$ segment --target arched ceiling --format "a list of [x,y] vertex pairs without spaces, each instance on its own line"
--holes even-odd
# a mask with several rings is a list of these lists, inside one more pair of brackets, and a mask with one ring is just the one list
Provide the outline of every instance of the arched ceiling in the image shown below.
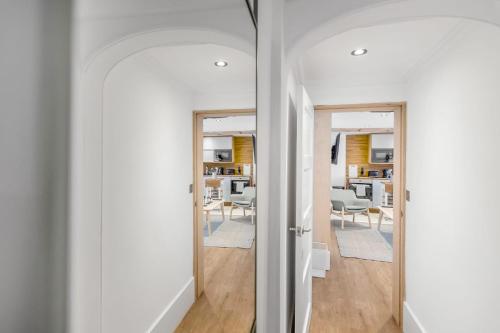
[[88,62],[89,58],[120,41],[131,38],[160,31],[167,31],[188,30],[224,34],[246,42],[255,50],[256,42],[256,31],[246,4],[244,0],[211,0],[205,1],[193,0],[76,0],[74,2],[76,20],[74,29],[75,43],[75,57],[82,63]]
[[[163,71],[172,78],[189,88],[193,93],[200,94],[248,94],[255,91],[255,58],[244,52],[225,46],[210,44],[199,44],[195,45],[183,45],[153,48],[144,51],[144,55],[153,60],[158,69]],[[228,67],[215,67],[214,62],[219,60],[223,60],[228,62]]]
[[305,51],[326,39],[338,34],[354,29],[423,18],[444,17],[454,17],[482,21],[500,25],[500,0],[414,0],[355,0],[351,1],[335,0],[293,0],[286,3],[285,24],[285,47],[289,65],[294,65]]
[[[407,22],[402,22],[352,30],[343,33],[326,40],[306,51],[300,62],[301,66],[302,82],[311,88],[328,86],[332,88],[374,85],[392,85],[405,83],[409,75],[418,68],[420,64],[430,57],[452,37],[463,28],[464,20],[453,18],[433,18],[431,19],[423,19]],[[351,55],[351,51],[360,48],[365,48],[369,51],[366,55],[355,57]]]

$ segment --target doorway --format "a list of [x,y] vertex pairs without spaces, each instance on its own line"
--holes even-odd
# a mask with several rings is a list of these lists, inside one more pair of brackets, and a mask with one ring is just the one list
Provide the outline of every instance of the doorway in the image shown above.
[[[333,327],[347,331],[354,328],[362,330],[381,329],[392,332],[399,332],[402,319],[402,307],[404,296],[404,223],[405,201],[405,149],[406,103],[381,103],[338,105],[321,105],[315,107],[314,226],[314,242],[329,249],[330,271],[325,270],[318,272],[313,266],[313,309],[311,331],[316,331],[321,327]],[[367,203],[365,210],[355,211],[345,203],[348,195],[362,204]],[[373,125],[366,123],[378,119],[384,120]],[[356,119],[363,120],[359,126],[352,125]],[[376,159],[385,152],[384,159]],[[393,142],[392,146],[383,140]]]
[[255,231],[257,226],[255,193],[256,185],[256,166],[255,153],[256,131],[256,109],[194,111],[193,116],[193,194],[194,259],[193,264],[195,282],[196,302],[177,330],[182,331],[183,325],[193,327],[185,323],[208,313],[216,313],[219,319],[216,327],[225,331],[238,332],[248,332],[253,328],[255,317]]

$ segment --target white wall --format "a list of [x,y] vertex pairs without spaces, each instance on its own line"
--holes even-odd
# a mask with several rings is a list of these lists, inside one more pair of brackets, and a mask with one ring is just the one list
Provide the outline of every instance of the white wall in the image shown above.
[[[407,203],[406,255],[406,297],[405,328],[407,333],[419,332],[414,317],[427,332],[458,333],[500,331],[500,318],[498,314],[498,298],[500,294],[500,241],[500,219],[496,213],[500,180],[496,175],[500,159],[499,150],[500,134],[498,127],[500,120],[498,97],[500,82],[500,28],[474,22],[468,26],[472,29],[455,40],[425,67],[419,71],[419,77],[413,79],[409,87],[407,149],[407,186],[411,193],[411,201]],[[415,313],[412,318],[408,309]]]
[[203,120],[203,128],[204,132],[210,132],[233,131],[255,131],[256,127],[256,115],[251,115],[249,116],[236,116],[221,118],[207,118]]
[[[342,113],[332,113],[332,128],[394,128],[394,113],[392,112],[387,113],[365,112],[346,112]],[[390,98],[391,94],[381,94],[376,98],[380,98],[378,102],[383,102],[386,98]],[[390,102],[396,102],[400,100],[393,100]],[[359,99],[363,99],[362,94]],[[398,97],[402,98],[403,94]]]
[[192,196],[187,190],[192,178],[192,96],[177,84],[161,74],[158,68],[149,66],[147,58],[139,54],[125,60],[113,69],[105,82],[103,130],[102,287],[102,332],[143,332],[156,327],[157,331],[172,332],[194,300],[193,259]]
[[65,332],[66,246],[67,128],[69,109],[69,94],[70,24],[71,8],[68,1],[58,0],[0,1],[0,44],[2,49],[0,59],[0,233],[0,332],[18,333],[31,332]]
[[284,0],[259,2],[258,18],[259,26],[258,32],[257,77],[257,161],[258,165],[257,176],[257,196],[258,200],[257,219],[258,223],[256,249],[257,262],[256,277],[256,331],[261,332],[286,332],[287,291],[286,280],[287,273],[286,266],[287,251],[286,246],[286,216],[287,204],[285,194],[287,181],[286,164],[287,158],[286,145],[288,137],[286,119],[287,109],[283,46],[283,12]]
[[347,104],[370,103],[393,102],[398,102],[406,99],[406,88],[404,84],[366,86],[348,87],[326,86],[325,87],[307,84],[306,87],[309,93],[311,99],[315,105],[338,105]]
[[250,91],[247,93],[233,93],[235,92],[220,94],[209,93],[207,94],[203,93],[199,93],[194,96],[194,110],[218,110],[230,108],[235,109],[255,109],[256,101],[256,95],[255,91]]

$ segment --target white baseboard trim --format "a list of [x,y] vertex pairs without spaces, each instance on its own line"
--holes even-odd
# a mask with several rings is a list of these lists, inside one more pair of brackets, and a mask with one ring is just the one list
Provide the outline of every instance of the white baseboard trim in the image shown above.
[[427,333],[427,332],[424,328],[407,302],[404,302],[403,317],[403,332],[406,333]]
[[177,327],[184,317],[187,312],[195,301],[194,280],[192,276],[188,281],[174,298],[161,313],[147,331],[149,333],[159,332],[164,333],[174,332]]

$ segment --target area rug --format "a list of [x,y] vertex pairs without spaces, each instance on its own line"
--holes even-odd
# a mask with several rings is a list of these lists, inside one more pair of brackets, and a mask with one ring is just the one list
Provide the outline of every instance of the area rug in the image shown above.
[[[212,233],[216,231],[220,226],[224,222],[221,220],[219,221],[212,221],[211,224]],[[209,235],[208,225],[206,223],[204,226],[204,237],[208,237]]]
[[342,257],[355,258],[369,260],[388,262],[393,262],[392,235],[392,224],[382,224],[380,232],[377,229],[377,225],[376,220],[372,220],[372,227],[370,228],[368,223],[354,223],[346,221],[344,229],[341,229],[341,220],[333,220],[335,227],[335,232],[340,253]]
[[[251,224],[251,216],[233,216],[232,220],[229,219],[229,215],[226,215],[225,221],[218,226],[216,230],[212,232],[212,235],[204,237],[204,245],[208,247],[238,248],[248,249],[251,248],[255,238],[255,225]],[[214,226],[216,222],[212,222],[212,226]]]

